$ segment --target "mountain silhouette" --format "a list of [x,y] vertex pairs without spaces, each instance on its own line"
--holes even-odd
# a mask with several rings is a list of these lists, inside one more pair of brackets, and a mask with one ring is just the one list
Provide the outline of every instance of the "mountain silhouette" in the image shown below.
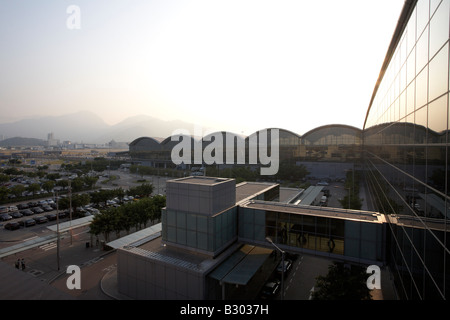
[[49,116],[29,119],[25,119],[9,123],[0,124],[0,136],[9,137],[14,137],[33,138],[47,140],[48,134],[53,132],[53,137],[61,142],[66,141],[81,143],[107,143],[113,140],[119,142],[131,142],[140,137],[146,136],[156,138],[167,138],[177,129],[185,129],[192,132],[194,125],[190,123],[177,120],[171,121],[167,121],[145,115],[132,116],[114,125],[107,124],[101,117],[90,111],[81,111],[75,113],[67,114],[60,116]]

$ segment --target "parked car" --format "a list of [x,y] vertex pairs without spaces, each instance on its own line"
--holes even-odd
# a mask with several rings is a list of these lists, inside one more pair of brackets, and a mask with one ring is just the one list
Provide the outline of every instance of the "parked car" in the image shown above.
[[9,214],[13,217],[11,218],[18,218],[23,217],[23,214],[21,212],[17,211],[13,212]]
[[39,205],[37,202],[28,202],[27,204],[29,208],[35,207]]
[[45,212],[49,212],[54,210],[51,206],[47,205],[43,205],[45,206],[42,206],[42,208]]
[[19,223],[21,226],[28,227],[36,225],[36,221],[33,219],[26,219],[19,221]]
[[28,209],[29,207],[29,205],[22,203],[20,204],[18,204],[17,207],[19,210]]
[[60,211],[58,214],[58,215],[60,219],[63,218],[67,217],[69,215],[68,212],[64,211]]
[[49,214],[45,215],[45,216],[48,220],[49,221],[53,221],[57,219],[57,215],[53,213]]
[[277,294],[280,290],[281,286],[281,281],[277,279],[276,279],[266,282],[261,292],[261,298],[264,299],[273,299]]
[[6,224],[5,224],[4,228],[8,230],[16,230],[20,228],[20,224],[17,222],[10,222]]
[[[292,265],[292,261],[289,259],[285,259],[284,262],[284,272],[285,274],[288,273]],[[277,271],[280,275],[283,271],[283,265],[281,261],[277,268]]]
[[31,209],[25,209],[19,212],[21,213],[25,216],[30,216],[34,214],[33,210],[32,212]]
[[39,216],[32,218],[37,222],[35,223],[40,224],[48,222],[48,221],[47,217],[43,216]]
[[44,213],[44,210],[42,208],[38,207],[34,207],[30,209],[32,211],[36,214]]
[[2,206],[0,208],[0,214],[4,214],[9,212],[9,211],[8,207]]
[[0,220],[3,221],[7,221],[12,219],[12,216],[8,215],[10,214],[5,213],[0,215]]

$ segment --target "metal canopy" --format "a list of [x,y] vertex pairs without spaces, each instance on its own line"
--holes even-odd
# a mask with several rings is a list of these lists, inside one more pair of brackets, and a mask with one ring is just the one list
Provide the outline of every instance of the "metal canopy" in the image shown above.
[[247,285],[247,284],[274,250],[265,248],[248,245],[244,245],[226,260],[216,269],[209,275],[210,277],[225,283],[240,285]]
[[161,222],[152,226],[120,238],[107,243],[106,245],[114,249],[115,249],[130,245],[137,246],[148,241],[150,241],[157,237],[161,236],[162,227]]
[[[90,225],[90,224],[94,217],[92,214],[91,216],[89,216],[61,223],[59,223],[59,230],[60,233],[76,228],[88,225]],[[50,231],[58,232],[58,224],[53,224],[55,225],[48,226],[47,229],[52,230]]]

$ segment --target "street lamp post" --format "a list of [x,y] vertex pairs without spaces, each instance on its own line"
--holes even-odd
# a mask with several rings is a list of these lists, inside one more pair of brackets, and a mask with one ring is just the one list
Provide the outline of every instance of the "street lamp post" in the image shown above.
[[281,300],[284,300],[284,282],[285,264],[285,251],[281,249],[274,243],[270,237],[266,237],[266,240],[274,246],[277,250],[281,252],[282,258],[282,268],[281,287]]
[[60,239],[59,220],[59,216],[58,197],[58,192],[56,192],[55,200],[56,202],[56,208],[57,226],[57,266],[58,272],[60,269]]

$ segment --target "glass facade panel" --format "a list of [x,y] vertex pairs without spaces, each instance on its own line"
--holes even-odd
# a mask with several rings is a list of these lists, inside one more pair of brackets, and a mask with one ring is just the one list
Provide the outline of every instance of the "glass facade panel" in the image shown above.
[[[398,90],[392,83],[394,76],[401,72],[401,63],[395,62],[395,55],[380,83],[367,117],[373,121],[365,124],[363,135],[367,185],[375,200],[372,209],[386,214],[389,224],[387,228],[388,259],[395,276],[395,284],[403,299],[446,299],[450,290],[450,269],[448,260],[450,241],[448,223],[450,217],[448,180],[450,180],[448,127],[449,123],[449,30],[450,0],[419,0],[413,10],[401,39],[406,39],[406,51],[409,55],[406,64],[407,83],[405,109],[406,116],[402,117],[402,81]],[[362,256],[375,253],[371,244],[367,243],[359,247],[350,236],[353,230],[356,236],[358,228],[350,223],[346,223],[346,252],[356,256],[359,249]],[[402,43],[398,42],[395,52],[402,52]],[[395,102],[399,97],[399,111]]]
[[439,51],[439,53],[430,61],[429,68],[429,100],[431,101],[438,97],[447,92],[448,88],[448,82],[447,84],[448,75],[442,70],[448,70],[448,44]]
[[430,22],[430,57],[433,57],[435,54],[443,45],[449,38],[449,27],[450,23],[449,21],[450,7],[450,2],[446,0],[441,1],[437,10],[434,14]]
[[445,139],[439,139],[440,135],[444,134],[447,129],[447,119],[448,99],[448,95],[446,95],[429,104],[428,121],[428,126],[431,131],[433,136],[436,138],[429,142],[445,143]]
[[422,34],[419,39],[416,46],[416,72],[420,72],[426,64],[428,61],[428,29],[426,29]]
[[428,23],[429,17],[429,0],[419,0],[416,7],[417,11],[417,34],[420,35],[423,31],[425,27]]
[[417,77],[416,80],[416,88],[415,86],[416,94],[416,109],[418,109],[425,105],[427,102],[427,95],[428,89],[427,82],[428,72],[427,68],[424,68]]
[[414,81],[412,82],[411,82],[407,89],[407,112],[406,110],[407,115],[411,114],[415,109],[415,81]]

